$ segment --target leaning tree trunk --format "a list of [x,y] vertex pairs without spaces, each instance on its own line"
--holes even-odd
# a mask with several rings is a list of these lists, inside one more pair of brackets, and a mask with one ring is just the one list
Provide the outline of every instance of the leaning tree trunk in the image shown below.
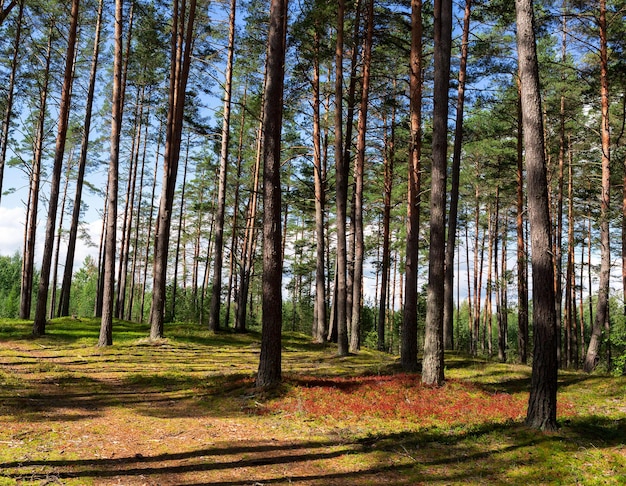
[[64,74],[60,100],[59,117],[51,182],[48,212],[40,277],[35,316],[33,326],[33,335],[38,336],[45,334],[47,303],[54,242],[54,236],[60,188],[60,183],[71,102],[71,94],[73,67],[75,58],[76,41],[80,0],[72,0],[71,17],[68,35],[68,48],[66,54]]
[[[6,89],[5,112],[2,122],[2,131],[0,135],[0,200],[1,202],[4,172],[11,120],[13,116],[13,103],[15,87],[15,81],[17,70],[19,63],[19,50],[21,43],[21,36],[24,4],[24,0],[20,0],[18,16],[16,23],[16,29],[13,46],[13,54],[10,71],[8,85]],[[11,3],[15,5],[16,1]]]
[[441,385],[444,379],[443,320],[444,295],[445,227],[447,156],[447,138],[448,100],[450,65],[452,20],[452,0],[435,0],[434,9],[435,44],[434,49],[434,85],[433,128],[430,211],[429,267],[425,332],[424,351],[422,370],[422,383],[429,385]]
[[410,80],[410,128],[407,209],[407,224],[405,274],[405,300],[403,314],[401,342],[401,366],[406,371],[416,371],[418,366],[417,359],[417,335],[418,323],[417,319],[419,240],[420,212],[420,186],[421,180],[420,165],[421,151],[422,67],[422,0],[411,0],[411,42],[409,74]]
[[556,348],[556,316],[554,300],[555,296],[551,238],[551,223],[549,211],[548,197],[539,78],[534,29],[534,14],[531,0],[516,0],[517,32],[518,54],[526,161],[529,215],[532,246],[531,250],[533,293],[533,327],[534,347],[531,386],[526,422],[529,427],[545,430],[556,430],[556,400],[558,367]]
[[601,119],[602,173],[600,231],[601,257],[597,307],[583,368],[587,372],[593,371],[598,363],[603,327],[609,322],[609,307],[608,298],[610,279],[610,226],[609,222],[610,188],[610,149],[608,67],[606,9],[606,0],[600,0],[600,20],[599,24],[600,36],[600,74],[601,96]]

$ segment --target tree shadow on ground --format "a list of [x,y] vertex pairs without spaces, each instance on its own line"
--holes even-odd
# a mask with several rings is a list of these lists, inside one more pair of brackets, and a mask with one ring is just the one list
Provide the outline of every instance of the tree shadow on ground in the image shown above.
[[[154,480],[169,478],[170,484],[175,477],[182,484],[267,484],[301,482],[313,484],[370,484],[375,477],[379,483],[412,484],[416,481],[448,482],[479,474],[489,478],[501,478],[513,460],[504,456],[514,451],[550,439],[545,436],[526,431],[518,424],[485,424],[470,431],[458,431],[454,433],[432,430],[371,436],[349,440],[306,441],[285,443],[260,443],[252,441],[236,446],[228,445],[192,450],[187,452],[158,454],[149,456],[137,455],[127,457],[68,460],[29,460],[0,464],[4,477],[19,480],[27,476],[32,480],[43,480],[52,476],[61,480],[98,478],[130,484],[148,477]],[[515,443],[495,449],[486,449],[473,445],[478,437],[496,433],[521,435]],[[347,471],[332,461],[342,457],[344,463],[354,457],[359,466],[356,470]]]

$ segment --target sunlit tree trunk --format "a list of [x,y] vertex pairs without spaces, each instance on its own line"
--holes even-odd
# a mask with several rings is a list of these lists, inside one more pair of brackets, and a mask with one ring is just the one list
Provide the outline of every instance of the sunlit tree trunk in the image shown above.
[[520,78],[526,164],[529,214],[532,245],[531,252],[533,292],[533,338],[534,345],[531,387],[526,423],[530,427],[545,430],[556,430],[556,400],[558,367],[556,348],[556,316],[554,300],[555,296],[551,239],[551,222],[549,212],[547,178],[546,171],[538,65],[534,29],[534,16],[532,0],[516,0],[518,58]]
[[601,153],[602,172],[600,226],[600,240],[601,252],[600,275],[595,319],[592,326],[590,341],[588,346],[583,368],[587,372],[593,371],[598,363],[603,327],[608,327],[609,317],[609,304],[608,299],[610,279],[610,224],[609,220],[610,192],[610,144],[609,111],[608,59],[606,13],[606,0],[600,0],[599,30],[600,34],[600,70],[601,102],[601,125],[600,129],[602,154]]
[[115,0],[114,60],[113,75],[111,128],[110,141],[110,156],[107,189],[107,216],[104,254],[103,285],[101,289],[102,295],[102,309],[100,333],[98,343],[99,347],[112,345],[112,324],[114,309],[115,289],[116,241],[118,187],[120,140],[123,103],[122,94],[122,72],[123,0]]
[[448,100],[451,46],[452,16],[452,0],[434,0],[434,24],[435,34],[434,57],[434,85],[433,126],[430,213],[429,269],[424,347],[424,354],[422,366],[422,382],[427,385],[442,385],[444,378],[443,322],[444,292],[446,182],[447,168],[447,141]]
[[57,212],[61,178],[71,102],[71,94],[73,67],[75,58],[76,40],[80,0],[72,0],[71,17],[68,33],[68,48],[66,53],[64,75],[60,101],[56,142],[51,181],[49,204],[39,285],[35,315],[33,326],[33,335],[38,336],[45,334],[46,318],[49,284],[52,260]]
[[422,68],[422,0],[411,0],[411,43],[409,73],[410,105],[410,132],[409,149],[407,211],[407,230],[405,272],[405,301],[403,309],[401,352],[401,364],[403,369],[407,371],[416,371],[418,366],[417,359],[417,318],[419,241],[420,211],[420,183],[421,179],[420,166],[421,152]]
[[325,219],[324,215],[326,198],[325,194],[326,184],[322,158],[320,106],[320,67],[319,63],[320,49],[320,40],[319,25],[316,25],[314,36],[313,78],[312,82],[313,104],[313,160],[315,203],[316,264],[315,279],[316,296],[315,301],[315,320],[313,328],[313,338],[316,343],[323,343],[328,327],[326,298],[326,284],[325,275],[326,271],[325,224]]

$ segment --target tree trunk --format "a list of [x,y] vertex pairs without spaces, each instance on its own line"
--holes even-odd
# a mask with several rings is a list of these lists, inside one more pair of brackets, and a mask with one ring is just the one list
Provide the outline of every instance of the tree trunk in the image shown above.
[[348,345],[347,302],[347,274],[348,270],[347,253],[347,202],[349,166],[343,153],[343,61],[345,0],[338,0],[337,19],[337,33],[335,57],[335,151],[336,177],[336,213],[337,241],[336,245],[337,259],[337,285],[335,289],[336,299],[336,317],[338,352],[338,356],[346,356],[349,351]]
[[63,82],[59,110],[59,116],[51,183],[48,213],[41,270],[35,315],[33,326],[33,335],[38,336],[45,334],[47,304],[50,273],[51,269],[57,211],[61,177],[71,101],[71,94],[73,67],[75,58],[76,40],[80,0],[72,0],[71,19],[68,34],[68,47],[66,55]]
[[313,328],[313,340],[318,343],[324,342],[328,327],[326,297],[326,283],[325,276],[326,272],[325,245],[325,200],[326,182],[323,168],[321,138],[320,101],[320,68],[319,64],[320,48],[320,40],[319,25],[316,25],[314,36],[314,57],[312,90],[313,94],[313,146],[314,150],[313,159],[315,202],[316,263],[315,280],[316,295],[315,302],[315,320]]
[[595,369],[599,361],[599,353],[602,337],[603,327],[609,323],[609,304],[608,299],[610,280],[610,224],[609,220],[610,192],[610,147],[608,66],[607,39],[606,10],[606,0],[600,0],[600,16],[599,20],[600,42],[600,74],[601,96],[601,118],[602,174],[600,228],[600,238],[601,252],[600,275],[595,319],[591,331],[591,335],[583,368],[588,373]]
[[363,195],[367,121],[368,102],[370,79],[373,30],[374,4],[373,0],[368,0],[367,11],[367,29],[363,57],[363,65],[361,101],[358,119],[357,153],[355,163],[354,225],[355,241],[353,287],[352,301],[350,350],[356,353],[360,348],[361,320],[363,278],[363,265],[365,249],[363,223]]
[[[24,4],[24,0],[20,0],[18,15],[16,22],[16,31],[13,46],[13,53],[9,77],[8,85],[6,89],[5,112],[2,122],[2,131],[0,135],[0,202],[2,195],[2,188],[4,176],[4,171],[10,130],[10,126],[13,115],[13,105],[15,82],[16,74],[19,62],[19,50],[21,43],[21,36]],[[18,2],[14,1],[10,5],[11,8]]]
[[421,167],[420,169],[422,131],[421,124],[422,94],[422,0],[411,0],[411,42],[409,74],[410,102],[410,128],[407,209],[407,230],[405,272],[405,301],[403,311],[401,350],[401,366],[406,371],[416,371],[418,366],[417,359],[417,337],[418,319],[417,315],[419,242]]
[[230,127],[231,98],[233,70],[233,61],[234,53],[236,0],[230,0],[228,48],[224,94],[224,100],[222,126],[222,134],[218,183],[218,198],[216,215],[215,232],[213,276],[212,294],[211,298],[208,327],[210,331],[218,331],[220,327],[220,316],[222,283],[223,251],[224,245],[223,241],[226,195],[226,190],[228,166]]
[[284,80],[284,67],[286,43],[287,7],[287,0],[271,0],[267,56],[267,72],[263,110],[263,202],[264,206],[263,223],[263,265],[262,288],[263,293],[262,308],[262,333],[260,358],[256,386],[264,388],[278,384],[281,379],[282,285],[282,265],[281,210],[281,184],[280,180],[281,140]]
[[556,349],[556,315],[554,301],[555,296],[551,240],[551,224],[548,201],[548,194],[540,95],[538,66],[534,30],[534,14],[531,0],[516,0],[517,33],[518,53],[526,162],[530,226],[532,245],[531,255],[533,282],[533,326],[534,346],[531,387],[526,423],[530,427],[545,430],[556,430],[556,400],[558,367]]
[[444,295],[445,229],[447,154],[447,136],[448,102],[452,22],[452,0],[434,0],[434,25],[435,31],[434,64],[433,146],[431,183],[430,216],[429,268],[424,353],[422,372],[422,382],[427,385],[440,386],[444,380],[443,319]]
[[114,310],[115,284],[117,212],[120,142],[123,102],[122,58],[123,16],[123,0],[115,0],[114,61],[112,97],[112,109],[110,143],[110,156],[107,189],[107,210],[106,235],[104,253],[103,285],[101,289],[102,295],[102,311],[100,332],[98,346],[102,347],[112,345],[112,323]]
[[382,121],[385,127],[384,136],[384,145],[386,148],[384,162],[384,198],[382,242],[381,271],[380,298],[377,323],[377,349],[380,351],[385,351],[385,328],[389,286],[390,253],[391,231],[390,233],[391,219],[391,203],[393,184],[394,165],[395,155],[395,126],[396,120],[395,103],[392,108],[391,131],[390,137],[387,135],[386,120]]
[[33,151],[33,160],[30,178],[30,187],[27,208],[22,267],[19,319],[29,319],[31,315],[32,297],[34,273],[35,244],[41,173],[41,163],[43,155],[43,146],[45,130],[46,109],[50,76],[50,69],[52,46],[52,25],[47,45],[43,78],[43,85],[40,89],[40,107]]
[[454,333],[453,320],[454,300],[453,296],[454,280],[454,257],[456,242],[458,212],[460,168],[463,131],[463,119],[465,95],[466,68],[467,64],[471,6],[471,0],[466,0],[465,5],[461,46],[461,54],[458,80],[459,84],[457,98],[455,131],[451,177],[451,185],[450,204],[448,218],[448,230],[445,254],[444,316],[444,349],[454,349]]
[[521,98],[521,91],[518,83],[518,105],[517,154],[516,191],[516,222],[517,244],[517,272],[518,294],[518,354],[521,364],[527,364],[527,357],[529,337],[528,314],[528,288],[527,259],[524,229],[524,185],[523,162],[523,136]]
[[187,11],[187,0],[174,0],[172,26],[170,80],[164,161],[162,191],[157,220],[157,225],[155,237],[152,304],[150,314],[150,339],[154,340],[162,338],[164,334],[164,314],[166,294],[167,266],[172,209],[176,184],[183,124],[184,106],[193,40],[196,0],[190,0],[189,11]]
[[80,155],[76,183],[76,189],[68,240],[68,244],[61,290],[58,316],[69,316],[70,295],[76,246],[80,216],[85,171],[86,167],[95,87],[99,53],[103,6],[103,0],[100,0],[98,6],[94,43],[86,101],[86,105]]

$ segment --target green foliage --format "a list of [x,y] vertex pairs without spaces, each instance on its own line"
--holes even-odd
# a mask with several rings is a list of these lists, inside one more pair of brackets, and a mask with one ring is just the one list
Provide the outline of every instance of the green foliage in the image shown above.
[[22,265],[21,257],[17,253],[12,256],[0,256],[0,317],[16,318],[19,314],[20,298],[21,264]]

